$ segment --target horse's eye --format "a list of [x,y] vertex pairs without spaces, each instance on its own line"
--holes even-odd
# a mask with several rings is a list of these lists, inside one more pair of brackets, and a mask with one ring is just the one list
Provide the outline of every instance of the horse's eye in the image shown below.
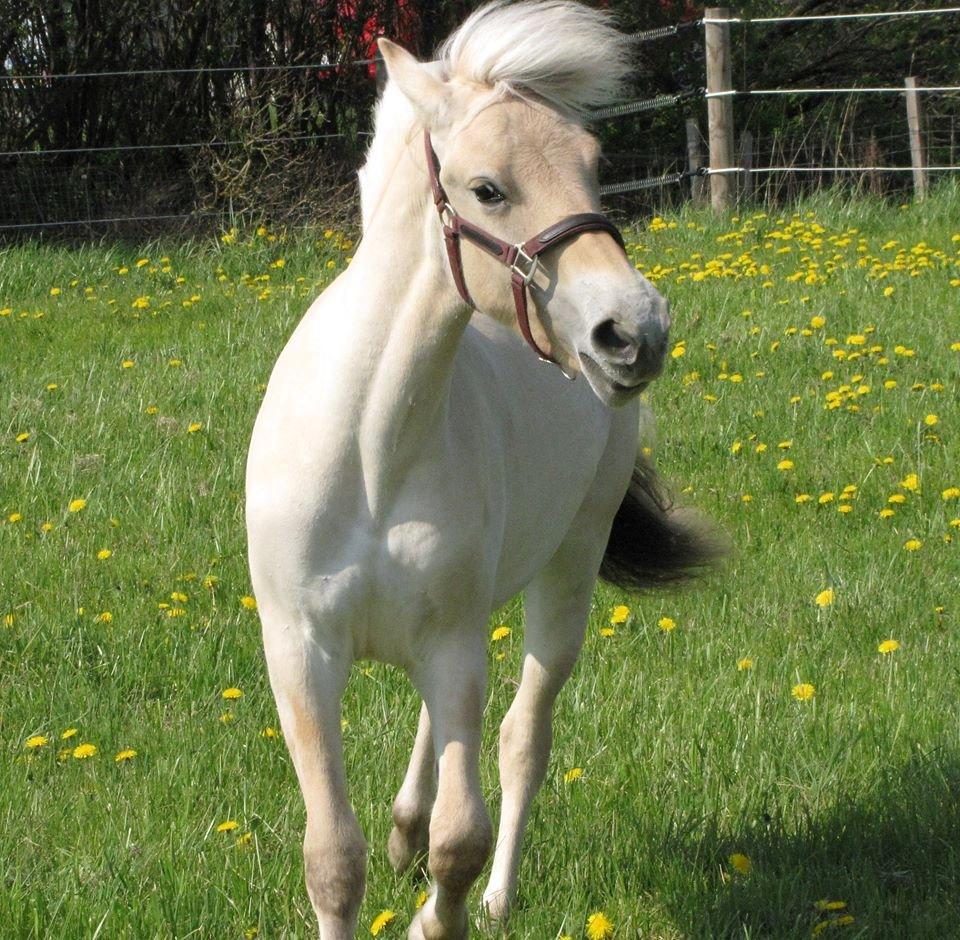
[[480,203],[487,205],[497,204],[503,202],[505,198],[503,193],[498,190],[494,185],[488,182],[485,182],[471,189]]

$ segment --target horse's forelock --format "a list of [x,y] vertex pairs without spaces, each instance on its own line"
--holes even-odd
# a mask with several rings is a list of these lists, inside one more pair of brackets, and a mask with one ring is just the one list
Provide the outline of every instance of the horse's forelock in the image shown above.
[[447,75],[473,83],[510,89],[519,94],[531,94],[575,115],[619,99],[633,67],[634,39],[616,29],[609,14],[570,0],[496,0],[473,13],[444,43],[438,53]]

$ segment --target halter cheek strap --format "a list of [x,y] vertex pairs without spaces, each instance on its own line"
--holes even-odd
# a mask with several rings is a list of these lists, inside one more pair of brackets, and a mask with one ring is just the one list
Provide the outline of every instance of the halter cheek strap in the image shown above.
[[539,267],[541,253],[584,232],[595,231],[607,232],[625,251],[623,238],[616,226],[604,215],[597,213],[582,213],[568,216],[520,244],[510,244],[460,216],[451,206],[439,179],[440,165],[428,132],[424,131],[425,152],[433,199],[441,221],[447,255],[455,284],[462,299],[470,306],[476,309],[465,282],[461,253],[461,239],[465,239],[489,254],[510,269],[512,288],[518,324],[523,337],[543,361],[557,364],[556,360],[543,351],[533,337],[529,318],[527,289]]

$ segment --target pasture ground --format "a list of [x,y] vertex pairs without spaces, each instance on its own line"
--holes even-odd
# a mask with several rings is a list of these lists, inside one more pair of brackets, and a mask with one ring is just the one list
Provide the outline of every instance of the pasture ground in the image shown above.
[[[530,825],[512,934],[521,938],[583,937],[589,915],[601,911],[617,937],[945,937],[960,934],[960,594],[960,190],[946,187],[921,204],[900,207],[826,196],[789,211],[752,211],[720,220],[696,211],[637,224],[629,250],[672,300],[675,319],[670,367],[649,393],[659,424],[655,459],[681,495],[723,525],[734,548],[726,570],[692,591],[633,599],[599,587],[583,656],[558,705],[554,759]],[[263,229],[203,242],[79,248],[15,246],[0,253],[0,843],[0,935],[14,937],[310,937],[315,928],[303,885],[300,849],[304,814],[266,680],[243,552],[242,467],[257,402],[279,348],[310,300],[347,260],[352,245],[337,232],[273,233]],[[413,740],[417,703],[404,676],[380,664],[357,665],[343,705],[351,793],[371,848],[362,933],[386,910],[381,936],[402,936],[423,884],[390,870],[385,851],[392,802]],[[519,599],[493,617],[491,658],[484,774],[491,810],[497,813],[495,734],[518,675],[523,616]],[[608,933],[594,918],[591,937]]]

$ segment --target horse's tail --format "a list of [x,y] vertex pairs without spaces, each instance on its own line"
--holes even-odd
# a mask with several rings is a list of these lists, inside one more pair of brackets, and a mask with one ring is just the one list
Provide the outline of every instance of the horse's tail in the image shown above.
[[602,579],[625,590],[634,592],[656,587],[675,585],[704,574],[725,554],[726,548],[723,539],[692,512],[674,507],[664,485],[649,462],[640,457],[635,467],[628,489],[614,519],[599,574]]

